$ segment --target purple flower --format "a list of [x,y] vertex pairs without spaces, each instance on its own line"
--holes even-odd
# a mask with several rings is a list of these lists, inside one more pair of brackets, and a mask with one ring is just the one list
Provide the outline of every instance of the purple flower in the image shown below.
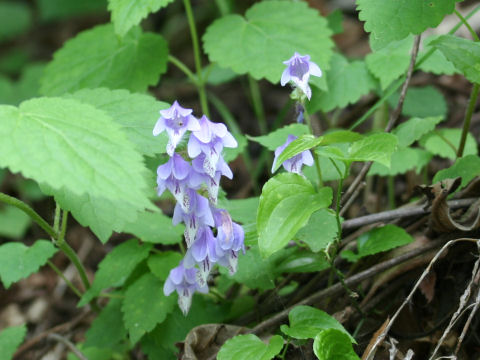
[[283,62],[287,67],[282,74],[281,81],[281,85],[284,86],[289,82],[292,81],[307,97],[309,100],[311,97],[311,90],[308,84],[309,79],[310,75],[321,77],[322,76],[322,72],[318,65],[310,61],[310,55],[302,56],[296,52],[288,61]]
[[156,136],[166,130],[169,137],[169,141],[167,145],[167,153],[172,156],[176,147],[187,130],[193,131],[201,129],[197,119],[191,114],[193,110],[182,108],[176,100],[169,109],[159,111],[161,116],[156,123],[153,130],[153,135]]
[[185,232],[184,234],[188,249],[192,246],[197,232],[199,228],[205,225],[214,226],[214,219],[207,199],[192,189],[188,189],[184,198],[189,200],[189,204],[186,204],[189,211],[184,211],[183,206],[177,203],[175,207],[172,222],[175,226],[183,221],[186,226]]
[[198,264],[199,266],[199,276],[197,278],[198,283],[202,286],[206,284],[206,281],[212,267],[216,262],[218,258],[216,250],[216,240],[211,229],[207,226],[203,226],[197,231],[196,238],[193,244],[188,250],[184,259],[186,267],[192,267]]
[[217,168],[217,164],[224,147],[237,147],[237,142],[233,136],[228,131],[224,124],[211,122],[205,115],[199,121],[200,125],[200,129],[192,132],[188,144],[188,153],[191,158],[195,158],[202,153],[205,154],[205,159],[203,165],[204,170],[211,178],[215,178],[215,172]]
[[206,159],[206,155],[202,153],[198,156],[192,161],[192,166],[194,171],[192,173],[190,182],[191,186],[195,187],[205,183],[207,187],[207,190],[209,195],[209,199],[213,204],[217,204],[217,200],[221,176],[224,176],[232,180],[233,174],[227,163],[224,160],[222,156],[220,156],[217,163],[215,172],[213,177],[212,177],[204,172],[204,166]]
[[160,165],[157,169],[157,191],[159,196],[167,189],[171,192],[176,199],[181,205],[185,211],[189,211],[187,206],[189,202],[185,197],[190,175],[193,171],[189,163],[182,158],[178,153],[174,153],[167,163]]
[[215,225],[217,228],[217,248],[216,252],[219,257],[217,261],[219,264],[228,268],[231,275],[235,273],[237,269],[238,259],[238,253],[241,249],[245,254],[244,239],[244,231],[242,226],[232,221],[230,214],[225,209],[220,209],[214,212]]
[[169,296],[172,292],[176,290],[179,296],[178,301],[179,306],[185,316],[187,314],[191,305],[192,297],[195,291],[198,291],[204,293],[208,293],[208,288],[206,284],[202,285],[198,284],[197,279],[198,270],[194,268],[185,268],[182,260],[178,267],[173,268],[170,272],[168,277],[164,285],[164,292],[165,296]]
[[[283,166],[286,171],[296,173],[301,175],[302,174],[301,170],[303,165],[312,166],[314,162],[312,155],[309,150],[306,150],[301,153],[296,155],[291,158],[284,161]],[[277,160],[280,155],[284,150],[293,140],[297,139],[297,137],[293,135],[288,135],[286,142],[275,150],[275,156],[272,168],[272,174],[276,164]]]

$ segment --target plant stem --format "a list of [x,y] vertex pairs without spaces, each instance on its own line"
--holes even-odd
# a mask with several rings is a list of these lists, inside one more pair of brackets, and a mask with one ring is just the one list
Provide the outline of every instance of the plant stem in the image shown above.
[[457,158],[462,157],[463,155],[465,145],[467,136],[469,132],[470,125],[472,116],[474,111],[478,96],[479,92],[479,84],[475,83],[472,88],[472,89],[468,106],[466,110],[463,127],[462,131],[461,138],[457,153]]
[[[318,155],[313,148],[313,154],[315,166],[318,178],[318,186],[319,190],[323,185],[323,181],[322,176],[319,159]],[[304,105],[303,103],[302,105],[304,109],[304,118],[305,118],[309,128],[311,135],[314,135],[313,129],[310,116],[307,110]]]
[[195,21],[191,4],[190,0],[183,0],[184,4],[188,21],[191,34],[193,47],[195,64],[197,76],[197,85],[201,107],[204,114],[208,117],[210,117],[207,99],[206,95],[205,82],[202,73],[201,56],[199,43]]
[[62,278],[69,288],[80,298],[82,297],[82,293],[74,286],[72,282],[67,279],[61,271],[61,270],[56,267],[49,259],[47,262],[47,263],[57,274],[58,276]]
[[258,84],[259,83],[248,74],[248,80],[251,97],[254,111],[256,117],[258,121],[259,126],[261,135],[267,134],[268,130],[265,114],[262,102],[260,90]]
[[60,205],[56,202],[54,221],[53,227],[54,231],[58,234],[59,233],[60,221],[61,213],[61,209]]
[[455,8],[454,12],[463,24],[465,25],[472,36],[472,37],[476,42],[480,41],[479,37],[478,36],[474,30],[468,22],[461,14],[462,13],[458,12]]
[[172,55],[169,55],[168,58],[169,61],[178,68],[191,80],[194,85],[198,87],[198,80],[195,74],[180,60]]
[[53,228],[36,212],[28,205],[22,201],[16,198],[0,192],[0,202],[2,202],[16,207],[21,210],[25,213],[36,223],[50,236],[53,238],[55,238],[57,234]]
[[55,242],[59,249],[66,255],[76,268],[80,276],[82,283],[87,291],[90,287],[90,283],[86,274],[85,268],[84,267],[74,250],[69,246],[69,244],[62,239]]

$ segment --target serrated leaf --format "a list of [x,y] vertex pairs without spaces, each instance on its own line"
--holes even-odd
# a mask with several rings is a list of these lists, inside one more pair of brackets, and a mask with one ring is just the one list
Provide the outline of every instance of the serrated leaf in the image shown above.
[[282,166],[283,162],[291,158],[296,155],[315,147],[322,142],[322,137],[316,137],[310,134],[306,134],[294,140],[281,152],[276,161],[275,165],[272,170],[274,173],[278,168]]
[[32,15],[31,8],[26,3],[16,2],[8,2],[4,1],[0,3],[0,41],[4,41],[10,39],[27,31],[32,26]]
[[2,236],[13,239],[18,239],[23,237],[26,231],[30,225],[31,221],[30,217],[21,210],[15,207],[11,206],[7,206],[0,210],[0,236]]
[[[403,104],[402,113],[407,116],[424,118],[429,117],[435,117],[439,116],[445,118],[447,114],[447,104],[445,99],[441,92],[432,86],[426,86],[424,87],[409,87]],[[394,109],[397,105],[400,94],[397,92],[388,99],[389,103]]]
[[268,148],[269,150],[274,151],[278,147],[286,142],[288,135],[294,135],[298,137],[309,133],[308,127],[303,124],[291,124],[271,132],[266,135],[254,137],[246,135],[248,139],[259,143],[263,146]]
[[[443,157],[452,159],[456,159],[456,150],[460,142],[462,130],[460,129],[447,129],[440,129],[426,135],[420,139],[420,145],[433,154]],[[463,155],[477,155],[477,145],[475,139],[470,132],[467,136]]]
[[121,36],[124,36],[133,26],[138,25],[143,18],[147,17],[148,14],[156,12],[170,3],[174,0],[109,0],[108,9],[112,12],[111,20],[114,24],[115,28],[115,32]]
[[266,257],[283,248],[293,237],[299,229],[306,225],[311,214],[317,210],[324,208],[330,205],[332,198],[332,192],[331,188],[325,187],[316,192],[311,183],[303,177],[297,174],[291,173],[283,173],[271,178],[263,187],[257,215],[257,226],[259,247],[262,255]]
[[147,273],[137,280],[127,289],[123,303],[122,308],[124,322],[130,336],[130,341],[134,344],[146,333],[154,329],[157,324],[162,323],[173,309],[176,303],[176,296],[165,296],[163,293],[163,283],[157,278],[151,274]]
[[410,51],[412,47],[412,37],[407,38],[399,41],[395,41],[389,44],[385,47],[379,50],[367,55],[365,59],[367,66],[370,71],[380,82],[382,89],[386,89],[391,83],[406,72],[410,61]]
[[318,252],[326,248],[337,236],[338,232],[338,228],[335,213],[329,209],[320,209],[312,214],[306,226],[300,229],[296,235],[297,239],[307,244],[313,252]]
[[307,106],[309,112],[313,113],[319,110],[326,112],[330,111],[338,107],[342,108],[349,104],[354,103],[373,89],[375,84],[369,73],[366,65],[364,61],[355,61],[349,62],[346,58],[339,54],[333,54],[330,63],[330,68],[327,73],[327,81],[328,91],[313,90],[311,99]]
[[65,95],[66,98],[72,98],[83,103],[89,104],[100,110],[104,111],[117,123],[121,126],[130,141],[135,144],[137,148],[143,155],[152,156],[166,152],[166,145],[168,141],[168,137],[165,132],[155,137],[152,135],[153,127],[160,116],[159,111],[171,106],[167,103],[159,101],[149,95],[131,93],[126,90],[112,90],[105,88],[99,88],[97,89],[83,89],[72,94]]
[[144,242],[167,245],[176,244],[181,242],[185,227],[183,224],[175,226],[172,223],[172,219],[158,212],[145,212],[138,213],[137,219],[133,222],[129,222],[123,227],[123,232],[129,233],[134,235]]
[[[451,62],[447,60],[447,59],[440,50],[436,50],[418,67],[423,71],[432,73],[438,75],[452,75],[459,72]],[[431,42],[439,37],[435,35],[423,39],[423,51],[420,51],[417,60],[417,62],[428,52],[432,49]]]
[[449,61],[453,63],[455,67],[463,73],[468,80],[474,83],[480,83],[480,43],[465,39],[452,35],[442,35],[430,43],[433,46],[442,52]]
[[370,38],[370,43],[373,49],[377,49],[385,46],[393,41],[402,39],[406,37],[410,34],[419,34],[430,27],[436,27],[442,20],[446,14],[452,13],[458,0],[399,0],[395,1],[373,0],[357,0],[357,6],[360,20],[365,21],[364,27],[366,31],[371,33]]
[[341,257],[349,261],[354,262],[358,261],[360,258],[371,255],[390,250],[397,247],[411,243],[414,239],[403,229],[394,225],[390,224],[374,229],[360,236],[357,240],[357,254],[350,250],[345,250],[341,252]]
[[430,132],[435,129],[436,125],[444,119],[440,116],[437,117],[433,117],[421,118],[416,117],[412,118],[407,121],[402,123],[395,128],[392,133],[396,135],[398,139],[398,146],[405,147],[409,146],[419,139],[424,135]]
[[416,148],[410,148],[400,148],[393,152],[391,159],[391,164],[390,168],[378,163],[374,163],[367,175],[394,176],[400,174],[404,174],[409,171],[415,169],[418,174],[430,161],[432,157],[432,154],[425,150]]
[[394,135],[386,133],[376,133],[378,134],[373,134],[358,141],[352,143],[348,151],[349,161],[375,161],[388,167],[390,166],[391,156],[397,145],[397,139]]
[[463,179],[459,188],[460,189],[466,186],[471,180],[477,176],[480,176],[480,157],[476,155],[468,155],[461,158],[457,159],[453,165],[447,169],[444,169],[437,172],[432,181],[432,185],[442,180],[450,178],[452,179],[460,176]]
[[259,197],[251,197],[253,198],[241,199],[219,199],[218,203],[218,207],[226,209],[230,214],[234,221],[246,224],[256,222],[256,215],[259,203]]
[[255,335],[251,334],[246,335],[238,335],[231,339],[227,340],[218,353],[217,358],[219,360],[248,360],[252,359],[261,360],[271,360],[279,353],[283,347],[283,340],[281,336],[275,335],[270,338],[269,344],[265,344],[262,340]]
[[10,327],[3,329],[0,333],[0,354],[2,354],[2,360],[11,360],[15,352],[21,343],[22,343],[27,331],[25,324],[20,326]]
[[177,266],[182,259],[182,255],[180,253],[172,251],[166,251],[160,253],[154,254],[149,257],[147,263],[150,270],[156,277],[162,281],[166,280],[169,274],[170,270]]
[[302,305],[294,307],[288,314],[289,321],[289,326],[285,325],[281,325],[280,330],[288,336],[298,339],[314,339],[315,337],[320,331],[330,329],[335,329],[347,335],[349,342],[355,342],[355,340],[335,318],[323,311],[309,306]]
[[350,340],[346,334],[336,329],[328,329],[320,332],[314,339],[313,348],[315,354],[319,360],[336,360],[340,359],[345,360],[361,360],[354,351]]
[[127,332],[123,324],[121,311],[122,299],[111,299],[107,306],[103,308],[99,315],[95,319],[85,334],[85,341],[84,346],[87,348],[93,347],[104,348],[111,348],[126,337]]
[[334,144],[351,143],[362,139],[364,136],[356,132],[351,131],[347,130],[340,130],[336,129],[323,135],[321,143],[322,146]]
[[100,263],[93,282],[90,289],[82,296],[78,306],[83,306],[99,294],[104,289],[111,287],[116,287],[121,286],[139,263],[147,257],[151,248],[151,244],[139,244],[137,240],[132,239],[121,244],[115,247]]
[[61,49],[54,54],[54,58],[47,66],[42,80],[41,93],[45,95],[61,95],[84,88],[90,88],[107,87],[113,89],[123,88],[135,92],[144,92],[151,85],[157,84],[159,78],[166,70],[168,51],[166,42],[160,35],[149,33],[144,33],[137,27],[128,32],[123,38],[119,38],[114,32],[112,24],[100,25],[82,32],[72,39],[68,40]]
[[150,203],[145,193],[146,183],[142,175],[147,171],[142,162],[142,158],[118,127],[105,113],[90,106],[73,100],[57,98],[37,98],[22,103],[18,109],[11,106],[0,106],[0,135],[3,139],[0,143],[0,167],[8,167],[14,172],[19,172],[41,183],[46,183],[57,191],[63,187],[77,195],[87,194],[112,200],[121,200],[141,206],[150,207]]
[[42,266],[58,251],[51,242],[46,240],[37,240],[32,246],[28,247],[21,243],[13,242],[6,243],[0,246],[0,276],[5,288],[9,288],[11,284],[27,277],[38,270]]
[[228,15],[217,20],[208,27],[203,39],[205,50],[211,62],[217,62],[220,66],[231,68],[238,74],[248,73],[256,79],[265,78],[274,84],[278,82],[285,67],[282,62],[287,60],[296,52],[310,55],[312,61],[316,63],[324,70],[328,69],[332,51],[333,43],[330,37],[332,33],[328,26],[327,21],[316,11],[303,2],[277,1],[268,1],[254,4],[246,13],[244,17],[237,15]]

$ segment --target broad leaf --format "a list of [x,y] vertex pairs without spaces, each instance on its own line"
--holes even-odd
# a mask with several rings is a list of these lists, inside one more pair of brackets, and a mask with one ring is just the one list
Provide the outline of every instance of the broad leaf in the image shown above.
[[429,43],[442,52],[448,60],[452,62],[458,70],[462,72],[468,80],[474,83],[480,83],[480,75],[479,71],[480,57],[480,43],[465,39],[452,35],[444,35]]
[[155,137],[152,133],[154,125],[160,116],[159,111],[171,107],[167,103],[159,101],[149,95],[131,93],[126,90],[112,90],[105,88],[97,89],[84,89],[64,97],[71,98],[92,105],[98,109],[104,111],[117,123],[122,127],[130,141],[135,144],[137,148],[143,155],[152,156],[166,152],[166,145],[168,141],[168,137],[165,132]]
[[149,257],[147,263],[150,270],[156,277],[162,281],[164,281],[167,279],[171,269],[178,266],[178,265],[182,259],[182,255],[178,252],[170,251],[167,251],[155,254],[154,254]]
[[399,146],[404,147],[409,146],[426,134],[430,132],[435,129],[436,125],[444,119],[439,116],[435,117],[420,118],[416,117],[412,118],[405,122],[400,124],[393,130],[393,134],[397,135]]
[[324,253],[317,253],[317,254],[301,249],[294,249],[294,251],[289,254],[277,264],[275,269],[277,274],[286,273],[295,273],[318,272],[327,269],[331,267]]
[[340,359],[345,360],[361,360],[354,351],[349,337],[344,333],[336,329],[328,329],[320,332],[314,339],[313,349],[315,354],[319,360],[336,360]]
[[278,147],[282,145],[286,142],[288,135],[294,135],[298,137],[309,133],[309,130],[307,126],[303,124],[291,124],[271,132],[266,135],[254,137],[250,136],[247,136],[248,139],[259,143],[270,150],[273,151]]
[[335,213],[329,209],[320,209],[312,214],[306,226],[300,229],[296,235],[297,239],[307,244],[313,252],[318,252],[326,248],[328,244],[334,241],[338,234],[338,228]]
[[155,13],[160,9],[166,6],[174,0],[109,0],[108,8],[112,14],[111,19],[114,24],[116,33],[123,36],[134,26],[139,24],[141,20],[151,13]]
[[45,264],[57,251],[51,241],[43,240],[37,240],[30,248],[21,243],[15,242],[9,242],[0,246],[0,276],[5,288],[9,288],[11,284],[29,276],[33,273],[37,272],[39,268]]
[[6,40],[10,39],[27,31],[32,26],[32,14],[31,9],[26,3],[18,2],[12,2],[2,1],[0,4],[0,42]]
[[181,242],[183,233],[185,228],[183,224],[173,226],[171,218],[166,216],[159,212],[147,212],[145,211],[138,214],[138,218],[134,221],[126,224],[123,229],[123,232],[129,233],[134,235],[144,242],[153,243],[157,243],[167,245],[176,244]]
[[395,40],[400,40],[406,37],[410,34],[419,34],[430,27],[436,27],[442,20],[446,14],[452,13],[458,0],[398,0],[394,1],[374,0],[357,0],[357,7],[360,20],[365,21],[365,30],[371,33],[370,38],[371,46],[375,49],[383,47]]
[[316,192],[311,183],[301,176],[297,174],[289,173],[283,173],[272,178],[265,184],[263,188],[257,215],[257,227],[259,238],[258,240],[261,253],[266,257],[283,248],[293,237],[299,229],[306,225],[311,214],[317,210],[324,208],[330,205],[332,198],[332,192],[331,188],[325,187]]
[[359,133],[347,130],[341,130],[335,129],[323,135],[321,143],[323,146],[332,144],[351,143],[359,140],[363,138],[363,135],[359,134]]
[[405,147],[407,148],[400,148],[393,152],[391,159],[391,164],[390,168],[378,163],[374,163],[367,175],[394,176],[400,174],[404,174],[410,170],[414,170],[418,173],[429,163],[433,155],[427,151],[422,149]]
[[23,237],[26,231],[29,227],[31,223],[31,218],[21,210],[15,207],[11,206],[6,206],[0,210],[0,236],[2,236],[13,239],[19,239]]
[[168,51],[166,42],[160,35],[149,33],[144,33],[137,27],[128,32],[123,38],[119,38],[114,32],[112,24],[98,26],[80,33],[74,38],[67,41],[62,48],[54,54],[54,58],[46,68],[42,83],[41,92],[46,95],[61,95],[67,92],[72,92],[84,88],[90,88],[107,87],[113,89],[122,88],[137,92],[143,92],[151,85],[157,84],[159,78],[166,70]]
[[22,103],[19,108],[8,106],[0,106],[0,135],[3,139],[0,143],[0,167],[8,167],[14,172],[20,172],[27,177],[33,178],[40,183],[45,183],[57,190],[63,187],[77,195],[87,193],[93,196],[116,200],[121,200],[147,207],[151,206],[145,194],[146,183],[143,177],[146,171],[140,156],[117,125],[105,113],[85,104],[72,100],[57,98],[37,98]]
[[390,166],[391,156],[397,145],[397,139],[394,135],[386,133],[376,133],[378,134],[373,134],[358,141],[353,142],[348,151],[350,161],[375,161],[388,167]]
[[0,333],[0,354],[2,354],[2,360],[11,360],[15,352],[21,343],[22,343],[27,331],[25,324],[20,326],[10,327],[3,329]]
[[460,189],[466,186],[471,180],[477,176],[480,176],[480,157],[476,155],[468,155],[463,157],[456,160],[455,164],[448,168],[437,172],[432,181],[432,185],[442,180],[450,178],[452,179],[460,176],[462,180],[460,187]]
[[[427,72],[433,73],[437,75],[452,75],[459,72],[451,62],[447,60],[447,59],[440,50],[435,50],[419,67],[422,71]],[[420,51],[417,59],[417,63],[432,47],[430,43],[439,37],[434,35],[423,39],[423,51]]]
[[228,15],[217,20],[209,26],[203,38],[205,50],[211,62],[217,62],[220,66],[230,68],[239,74],[249,73],[256,79],[265,78],[274,84],[278,82],[285,67],[282,62],[287,60],[296,52],[303,55],[307,54],[311,55],[311,60],[318,64],[321,69],[326,70],[329,66],[333,43],[330,37],[332,32],[328,27],[327,21],[316,10],[309,8],[307,3],[301,2],[279,1],[267,1],[254,4],[246,13],[244,17],[237,15]]
[[312,135],[308,134],[307,135],[303,135],[297,139],[291,142],[282,152],[278,157],[275,165],[271,172],[275,172],[283,163],[285,161],[301,153],[317,146],[322,142],[322,137],[316,137]]
[[289,326],[285,325],[281,325],[280,329],[284,334],[297,339],[313,339],[320,331],[328,329],[336,329],[347,335],[349,342],[355,342],[355,341],[340,323],[334,318],[325,312],[321,310],[308,306],[300,305],[302,306],[297,306],[290,311],[288,316],[289,320]]
[[[443,129],[440,129],[426,135],[420,139],[420,145],[433,154],[443,157],[452,159],[456,159],[456,151],[460,143],[462,129]],[[471,133],[468,133],[467,136],[463,155],[475,155],[478,153],[477,144]]]
[[266,344],[255,335],[249,334],[247,335],[238,335],[231,339],[227,340],[218,353],[217,358],[219,360],[249,360],[253,359],[258,360],[269,360],[274,358],[280,352],[283,347],[283,340],[281,336],[275,335],[270,338],[269,344]]
[[[429,117],[439,117],[446,118],[448,109],[445,98],[439,90],[432,86],[427,86],[423,87],[409,87],[405,99],[401,113],[407,116],[424,118]],[[392,108],[396,108],[400,95],[399,91],[390,97],[388,101]]]
[[224,199],[219,199],[218,203],[218,207],[226,209],[230,214],[233,220],[245,224],[252,223],[256,221],[256,215],[259,203],[259,197],[253,197],[246,199],[234,199],[230,200]]
[[355,262],[363,257],[386,251],[404,245],[411,243],[414,239],[403,229],[394,225],[389,224],[382,227],[376,228],[360,236],[357,240],[357,248],[358,252],[356,253],[350,250],[345,250],[341,252],[341,257],[353,262]]
[[99,267],[95,275],[95,278],[91,287],[83,296],[77,306],[83,306],[99,294],[104,289],[111,287],[116,287],[121,286],[139,263],[147,257],[151,248],[150,244],[140,245],[137,240],[132,239],[117,246],[100,262]]
[[152,274],[147,273],[132,284],[127,290],[123,301],[122,308],[124,322],[130,336],[130,341],[134,344],[146,333],[154,329],[156,325],[163,322],[168,314],[173,311],[176,301],[176,296],[165,296],[163,293],[163,283]]

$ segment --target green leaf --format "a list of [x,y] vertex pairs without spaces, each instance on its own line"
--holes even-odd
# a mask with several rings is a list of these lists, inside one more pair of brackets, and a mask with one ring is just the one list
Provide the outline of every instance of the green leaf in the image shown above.
[[386,89],[391,83],[406,72],[410,62],[410,51],[412,47],[412,37],[407,38],[399,41],[392,42],[382,49],[367,55],[365,59],[367,66],[370,71],[380,82],[382,89]]
[[13,357],[13,355],[21,343],[22,343],[27,331],[25,324],[20,326],[10,327],[3,329],[0,333],[0,354],[2,354],[2,360],[11,360]]
[[[85,358],[89,360],[105,360],[120,359],[126,357],[125,351],[122,353],[115,350],[111,348],[104,348],[90,347],[86,348],[83,344],[76,344],[77,348],[81,351]],[[77,357],[74,353],[69,353],[66,360],[82,360]]]
[[50,21],[64,19],[74,16],[84,15],[85,14],[106,12],[107,4],[107,0],[84,0],[80,1],[76,0],[37,0],[36,2],[38,6],[40,18],[43,21]]
[[314,339],[313,349],[315,354],[319,360],[336,360],[340,359],[345,360],[361,360],[354,351],[349,337],[344,333],[336,329],[328,329],[320,332]]
[[[341,177],[337,170],[332,163],[333,160],[339,169],[342,175],[345,173],[345,163],[341,161],[328,158],[320,155],[319,160],[321,170],[322,180],[325,181],[339,180]],[[318,175],[314,165],[310,167],[306,166],[307,167],[303,167],[302,171],[306,178],[310,180],[313,183],[318,183]]]
[[147,17],[148,14],[156,12],[170,3],[174,0],[108,0],[109,3],[108,8],[112,13],[111,20],[114,24],[115,28],[115,32],[121,36],[123,36],[134,26],[139,24],[143,18]]
[[468,155],[461,158],[457,159],[455,163],[450,167],[437,172],[432,181],[433,184],[445,179],[452,178],[452,179],[460,176],[463,179],[459,188],[460,189],[466,186],[475,177],[480,175],[480,157],[475,155]]
[[271,337],[268,345],[255,335],[251,334],[246,335],[238,335],[226,341],[218,353],[217,358],[219,360],[249,360],[253,359],[260,360],[269,360],[274,358],[282,350],[284,341],[281,336],[275,335]]
[[352,131],[346,130],[341,130],[335,129],[331,130],[323,136],[321,143],[322,146],[333,144],[348,143],[354,142],[359,140],[363,138],[363,135]]
[[78,196],[87,193],[93,196],[127,202],[146,207],[152,206],[146,195],[146,183],[143,176],[147,171],[142,162],[142,158],[118,127],[105,113],[85,104],[72,100],[57,98],[37,98],[22,103],[18,109],[11,106],[0,106],[0,135],[3,139],[0,143],[0,167],[8,167],[14,172],[20,172],[27,177],[33,178],[40,183],[45,183],[58,191],[62,186]]
[[205,50],[211,62],[216,62],[222,67],[232,68],[238,74],[248,73],[256,79],[265,78],[273,83],[278,83],[285,66],[283,62],[292,57],[295,51],[303,55],[309,53],[312,61],[318,64],[321,69],[328,70],[333,44],[330,38],[331,33],[326,20],[316,11],[303,2],[277,1],[267,1],[254,4],[246,13],[244,17],[237,15],[228,15],[217,20],[208,27],[203,39]]
[[218,199],[218,207],[226,209],[230,214],[234,221],[246,224],[256,222],[256,215],[259,203],[259,197],[251,197],[253,198],[241,199]]
[[325,187],[316,192],[312,184],[303,177],[297,174],[291,173],[284,173],[271,178],[263,187],[257,215],[257,228],[259,237],[258,241],[261,253],[266,257],[283,248],[293,237],[299,229],[306,225],[311,214],[317,210],[324,208],[330,205],[332,198],[332,192],[331,188]]
[[23,278],[27,277],[33,273],[37,272],[39,268],[45,264],[57,251],[51,241],[43,240],[37,240],[32,246],[28,247],[21,243],[13,242],[6,243],[0,246],[0,277],[6,289],[8,289],[12,283],[16,282]]
[[11,206],[7,206],[0,211],[0,236],[2,236],[13,239],[19,239],[23,237],[26,231],[29,227],[31,223],[30,217],[21,210],[15,207]]
[[[435,50],[419,67],[422,71],[432,73],[438,75],[452,75],[460,72],[455,67],[439,50]],[[423,44],[424,50],[420,52],[417,61],[423,57],[423,55],[430,51],[433,48],[430,43],[439,37],[435,35],[423,39]]]
[[154,254],[149,257],[147,263],[150,270],[156,277],[162,281],[165,281],[167,278],[171,269],[178,266],[178,265],[182,259],[182,255],[180,253],[172,251],[165,251],[165,252]]
[[244,152],[247,146],[248,142],[246,137],[239,133],[234,133],[233,135],[236,140],[237,140],[238,146],[234,148],[224,148],[223,153],[224,160],[228,163],[236,159],[240,154]]
[[376,133],[355,142],[353,142],[348,151],[350,161],[372,161],[380,163],[388,167],[390,166],[391,156],[397,145],[397,139],[394,135],[386,133]]
[[144,242],[167,245],[176,244],[181,242],[185,227],[182,225],[173,226],[171,218],[166,216],[159,212],[145,212],[138,213],[138,217],[134,222],[130,222],[125,225],[123,229],[123,232],[129,233],[134,235]]
[[404,147],[409,146],[426,134],[430,132],[435,129],[436,125],[444,119],[440,116],[434,117],[420,118],[416,117],[412,118],[407,121],[402,123],[395,128],[393,132],[397,137],[399,146]]
[[283,259],[277,264],[275,269],[278,274],[285,273],[295,273],[318,272],[330,268],[330,264],[326,258],[324,253],[317,254],[307,251],[296,249],[295,251],[287,256]]
[[123,128],[129,140],[136,145],[137,149],[144,155],[148,156],[152,156],[166,152],[166,147],[168,140],[167,134],[163,133],[154,138],[152,133],[154,125],[160,116],[159,111],[171,107],[168,103],[158,101],[149,95],[131,93],[126,90],[112,90],[105,88],[97,89],[83,89],[72,94],[67,94],[65,98],[72,98],[80,102],[92,105],[98,109],[104,111],[116,122]]
[[122,303],[121,299],[111,299],[107,306],[103,308],[99,315],[95,319],[86,333],[84,347],[88,348],[92,347],[103,348],[107,348],[112,347],[122,341],[126,336],[127,332],[123,324],[122,318],[121,307]]
[[432,156],[429,152],[422,149],[414,148],[405,148],[398,148],[392,155],[390,168],[378,163],[374,163],[367,175],[394,176],[400,174],[404,174],[409,171],[415,169],[418,174],[431,160]]
[[298,339],[313,339],[320,331],[330,329],[335,329],[347,335],[349,342],[355,342],[354,339],[337,320],[325,312],[321,310],[308,306],[300,305],[292,309],[289,313],[289,326],[285,325],[281,325],[280,330],[288,336]]
[[257,137],[247,136],[248,139],[259,143],[263,146],[268,148],[269,150],[274,151],[278,147],[286,142],[288,135],[293,135],[298,137],[309,133],[308,127],[303,124],[290,124],[269,133],[269,134]]
[[[402,114],[407,116],[424,118],[429,117],[440,117],[445,118],[448,110],[446,101],[441,92],[432,86],[427,86],[423,87],[409,87],[407,92],[402,110]],[[394,108],[396,107],[400,95],[398,91],[388,99],[389,104]]]
[[343,23],[344,17],[342,12],[341,9],[335,9],[335,10],[329,13],[327,17],[328,24],[329,28],[333,31],[332,35],[339,34],[343,33],[344,29],[343,28]]
[[358,254],[350,250],[345,250],[341,252],[341,257],[348,260],[348,261],[355,262],[361,258],[367,256],[390,250],[397,247],[411,243],[414,239],[403,229],[394,225],[390,224],[374,229],[360,236],[357,240],[357,246]]
[[400,40],[406,37],[410,34],[419,34],[430,27],[434,28],[440,23],[446,14],[452,13],[458,0],[399,0],[395,1],[373,0],[357,0],[357,7],[360,20],[365,21],[365,31],[370,32],[370,42],[372,47],[376,49],[383,47],[395,40]]
[[147,273],[140,278],[127,289],[122,306],[123,317],[125,325],[129,332],[130,337],[130,341],[134,344],[146,333],[154,329],[156,325],[163,322],[168,314],[173,310],[176,300],[176,296],[165,296],[163,293],[163,283],[152,274]]
[[206,82],[211,85],[220,85],[229,82],[238,76],[234,71],[229,68],[225,68],[221,67],[216,63],[212,63],[208,65],[203,69],[203,75]]
[[[443,157],[452,159],[456,159],[456,150],[460,142],[462,130],[460,129],[447,129],[440,129],[426,135],[420,139],[420,145],[433,154]],[[468,133],[464,150],[464,156],[469,155],[477,155],[477,143],[471,133]]]
[[456,68],[462,72],[467,79],[473,83],[480,83],[480,43],[465,39],[452,35],[442,35],[430,43],[433,46],[442,52],[449,61],[453,63]]
[[320,209],[312,214],[306,226],[300,229],[296,235],[297,239],[307,244],[313,252],[318,252],[326,248],[328,244],[335,240],[338,234],[338,228],[335,213],[329,209]]
[[357,61],[349,62],[346,58],[339,54],[333,54],[330,61],[330,69],[327,73],[327,81],[328,91],[321,91],[320,89],[314,90],[311,100],[307,105],[309,112],[313,113],[319,110],[326,112],[330,111],[338,107],[342,108],[349,104],[356,102],[364,95],[368,94],[374,87],[374,82],[371,77],[364,61]]
[[26,3],[18,2],[10,2],[2,1],[0,4],[0,42],[7,40],[24,33],[32,26],[32,15],[30,7]]
[[151,248],[151,244],[140,245],[137,240],[132,239],[121,244],[115,247],[100,263],[91,287],[83,296],[77,306],[83,306],[99,294],[104,289],[111,287],[121,287],[128,277],[142,260],[146,259]]
[[107,24],[98,26],[80,33],[74,38],[67,41],[62,48],[54,54],[54,59],[47,65],[42,81],[41,92],[45,95],[62,95],[67,92],[72,92],[84,88],[90,88],[107,87],[112,89],[122,88],[137,92],[145,92],[148,86],[157,84],[160,75],[165,72],[168,54],[167,44],[161,36],[153,33],[142,33],[138,27],[134,28],[121,39],[113,32],[113,25]]
[[273,166],[272,172],[275,172],[278,168],[282,166],[283,162],[301,153],[319,145],[322,141],[322,137],[316,137],[312,135],[308,134],[300,137],[294,140],[282,151],[278,157],[274,167]]

